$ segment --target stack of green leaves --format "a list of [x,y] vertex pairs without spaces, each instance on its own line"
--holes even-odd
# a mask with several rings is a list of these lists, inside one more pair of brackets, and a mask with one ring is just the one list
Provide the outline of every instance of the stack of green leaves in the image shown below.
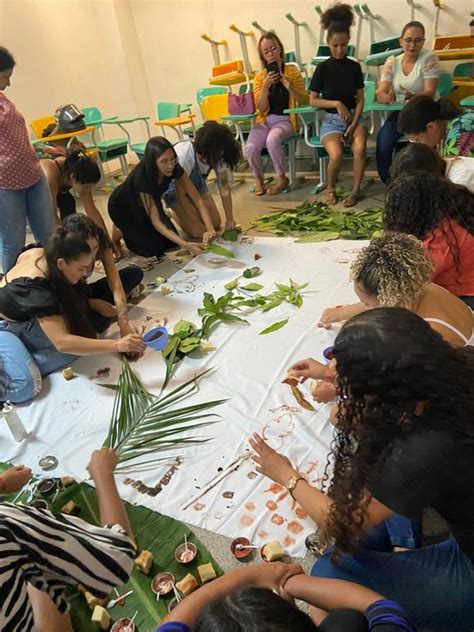
[[252,227],[260,231],[267,231],[279,236],[299,236],[296,243],[305,243],[327,241],[338,239],[370,239],[372,235],[382,229],[382,209],[373,207],[367,208],[362,211],[341,211],[335,210],[326,204],[319,202],[314,203],[307,201],[295,208],[280,209],[276,212],[260,216],[252,223]]
[[[135,568],[127,584],[118,590],[121,595],[131,590],[135,591],[127,599],[123,606],[117,605],[108,611],[113,621],[123,617],[131,618],[138,609],[135,621],[139,632],[154,632],[159,622],[167,613],[167,608],[174,594],[160,599],[157,603],[155,594],[151,591],[151,581],[156,574],[162,571],[169,571],[179,582],[189,571],[197,578],[197,566],[211,561],[218,575],[223,573],[210,554],[185,524],[141,506],[136,506],[124,502],[139,551],[148,550],[153,553],[154,561],[149,574],[145,575]],[[85,483],[74,484],[58,494],[51,506],[52,513],[59,513],[62,507],[70,500],[74,501],[80,509],[79,516],[91,524],[100,525],[98,504],[95,489]],[[97,628],[91,621],[91,612],[84,598],[75,590],[71,590],[71,615],[74,629],[83,632],[97,632]],[[176,561],[174,555],[176,549],[184,540],[184,533],[187,537],[187,541],[196,544],[198,555],[189,565],[184,566]],[[25,502],[29,494],[25,493],[17,498],[18,503]],[[1,497],[3,502],[11,502],[15,495]],[[54,491],[44,497],[49,503],[54,498]],[[0,473],[7,469],[8,464],[0,464]],[[109,598],[114,599],[116,595],[112,593]]]

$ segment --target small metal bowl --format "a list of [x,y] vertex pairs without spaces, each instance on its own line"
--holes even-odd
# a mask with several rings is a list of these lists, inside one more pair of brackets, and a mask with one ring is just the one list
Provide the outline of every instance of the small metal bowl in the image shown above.
[[173,591],[173,587],[175,583],[175,578],[171,573],[167,572],[161,572],[156,575],[151,582],[151,588],[153,592],[157,595],[164,596],[169,594]]
[[[194,543],[188,542],[186,547],[184,543],[178,546],[175,551],[175,558],[178,563],[185,565],[189,564],[195,560],[197,553],[197,549]],[[186,553],[186,548],[188,549]]]
[[136,628],[134,623],[128,618],[121,618],[114,623],[112,627],[110,632],[135,632]]
[[38,492],[42,495],[46,495],[52,493],[57,489],[58,485],[58,481],[53,478],[48,478],[41,480],[38,484],[36,488]]
[[46,500],[42,499],[38,499],[31,501],[28,506],[38,509],[44,509],[48,510],[49,506]]
[[238,537],[231,542],[230,548],[231,552],[236,559],[241,560],[245,559],[251,555],[254,549],[247,548],[238,550],[237,545],[241,545],[248,546],[251,544],[249,539],[245,537]]

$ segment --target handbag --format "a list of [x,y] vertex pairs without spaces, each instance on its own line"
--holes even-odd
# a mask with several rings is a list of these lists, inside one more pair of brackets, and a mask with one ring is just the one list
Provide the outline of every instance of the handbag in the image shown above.
[[228,110],[230,115],[247,115],[255,113],[255,104],[253,92],[249,91],[238,95],[231,92],[229,92],[228,97]]

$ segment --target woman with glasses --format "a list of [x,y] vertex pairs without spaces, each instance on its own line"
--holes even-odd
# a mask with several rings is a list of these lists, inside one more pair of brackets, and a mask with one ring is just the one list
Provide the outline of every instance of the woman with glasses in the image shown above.
[[161,198],[173,181],[177,192],[181,192],[189,197],[195,209],[193,214],[176,213],[175,219],[182,231],[192,239],[197,239],[205,244],[215,236],[215,230],[208,210],[201,197],[192,182],[178,162],[177,155],[172,145],[166,138],[157,136],[151,138],[146,144],[144,157],[123,183],[114,190],[109,199],[108,206],[109,215],[115,226],[114,235],[116,243],[122,236],[128,248],[137,254],[146,257],[159,256],[168,250],[178,247],[197,255],[202,252],[200,246],[181,237],[163,208]]
[[[255,195],[274,194],[280,193],[288,187],[289,181],[285,172],[285,158],[282,143],[298,129],[297,116],[285,114],[285,110],[307,102],[308,98],[302,75],[295,66],[284,64],[284,49],[282,43],[275,33],[269,32],[262,35],[258,44],[258,50],[263,68],[254,78],[254,94],[257,116],[257,120],[249,134],[246,148],[248,161],[255,178]],[[278,178],[276,184],[265,190],[262,171],[261,152],[266,147]]]
[[[389,104],[397,101],[401,103],[409,101],[413,96],[422,94],[435,98],[439,98],[437,91],[439,75],[439,60],[432,52],[422,49],[425,41],[425,30],[423,24],[417,21],[412,21],[405,25],[402,31],[400,42],[403,52],[397,56],[390,56],[383,66],[380,83],[376,93],[378,101],[383,104]],[[377,136],[376,154],[378,173],[383,182],[388,182],[392,155],[397,142],[402,136],[397,128],[398,112],[392,112],[380,130]]]

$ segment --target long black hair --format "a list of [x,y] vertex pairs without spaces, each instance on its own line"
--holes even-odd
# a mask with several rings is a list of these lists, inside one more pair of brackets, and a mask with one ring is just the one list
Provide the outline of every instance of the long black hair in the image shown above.
[[[397,439],[419,429],[444,431],[459,438],[463,443],[474,445],[474,398],[473,394],[474,374],[474,349],[467,347],[458,350],[449,344],[420,317],[407,309],[391,307],[369,310],[349,320],[338,334],[333,350],[337,363],[337,394],[339,402],[336,432],[328,462],[335,468],[329,485],[328,467],[326,470],[326,486],[333,503],[324,532],[325,538],[335,540],[338,551],[353,549],[362,535],[365,510],[370,500],[369,489],[378,476],[381,466],[389,456]],[[416,410],[420,401],[425,405],[420,413]]]
[[100,181],[101,175],[99,167],[96,161],[81,149],[76,148],[74,149],[67,149],[64,164],[64,169],[67,176],[74,175],[75,180],[81,184],[95,184]]
[[290,630],[300,632],[314,632],[318,629],[307,614],[303,612],[296,606],[291,604],[268,589],[250,586],[238,590],[225,597],[220,598],[205,606],[199,615],[192,632],[286,632]]
[[444,177],[446,172],[446,163],[435,149],[423,143],[409,143],[407,146],[397,153],[393,161],[390,172],[392,182],[402,174],[415,171],[425,171],[435,176]]
[[197,131],[194,140],[194,146],[197,153],[204,158],[209,167],[216,168],[221,159],[228,168],[233,169],[238,165],[241,159],[241,147],[231,130],[226,125],[220,124],[215,121],[206,121],[202,127]]
[[12,54],[4,47],[0,45],[0,72],[7,70],[13,69],[16,63],[14,58]]
[[67,262],[71,262],[91,253],[91,249],[83,237],[60,226],[48,239],[44,247],[44,255],[46,259],[48,270],[47,278],[51,281],[60,305],[62,315],[66,322],[69,332],[73,334],[91,338],[96,338],[96,331],[90,319],[85,284],[72,285],[65,277],[57,264],[58,259],[63,259]]
[[327,39],[329,40],[334,33],[345,33],[350,37],[350,29],[354,21],[354,13],[352,8],[349,4],[337,3],[325,10],[321,16],[320,21],[322,25],[327,31]]
[[64,218],[61,223],[64,228],[69,232],[78,235],[84,241],[90,238],[94,238],[98,241],[100,250],[104,250],[112,247],[110,240],[108,236],[101,227],[100,227],[90,218],[87,215],[75,213]]
[[399,132],[406,135],[425,133],[428,123],[440,120],[450,120],[462,113],[462,110],[453,105],[447,98],[441,98],[437,101],[427,95],[415,95],[405,104],[398,117],[397,126]]

